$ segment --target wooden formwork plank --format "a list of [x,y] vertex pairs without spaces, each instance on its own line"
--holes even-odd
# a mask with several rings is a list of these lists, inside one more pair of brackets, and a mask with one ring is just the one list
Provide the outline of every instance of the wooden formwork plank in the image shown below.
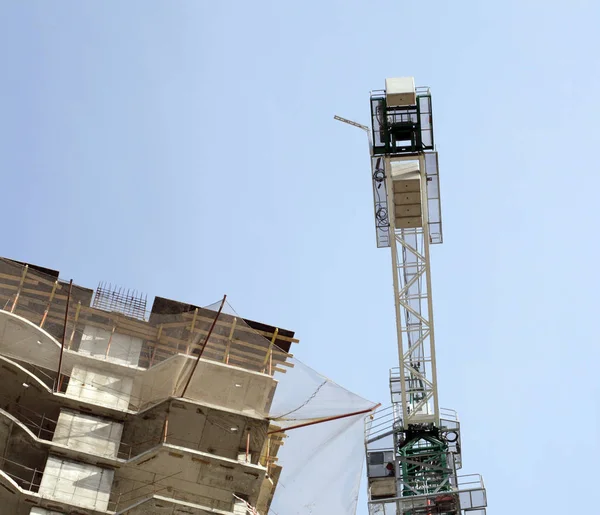
[[[243,325],[237,324],[236,330],[243,331],[260,335],[269,339],[275,334],[272,332],[263,331],[254,329],[245,323],[243,323],[247,325]],[[294,343],[299,343],[298,339],[282,335],[278,335],[278,340]],[[233,324],[231,322],[223,320],[217,320],[216,326],[229,327]],[[199,314],[198,319],[212,324],[213,319],[209,317],[204,317]],[[186,312],[181,315],[187,318],[191,318],[193,316],[193,312]],[[242,320],[239,316],[237,320]]]

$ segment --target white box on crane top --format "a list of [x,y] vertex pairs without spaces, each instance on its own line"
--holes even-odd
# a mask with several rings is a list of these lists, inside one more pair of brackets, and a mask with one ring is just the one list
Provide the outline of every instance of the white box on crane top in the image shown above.
[[391,176],[393,183],[395,223],[395,227],[405,229],[419,227],[423,226],[421,199],[421,179],[419,162],[414,160],[408,161],[396,160],[392,159],[390,162]]
[[416,91],[414,77],[405,77],[401,78],[386,78],[386,102],[388,107],[392,107],[416,105]]

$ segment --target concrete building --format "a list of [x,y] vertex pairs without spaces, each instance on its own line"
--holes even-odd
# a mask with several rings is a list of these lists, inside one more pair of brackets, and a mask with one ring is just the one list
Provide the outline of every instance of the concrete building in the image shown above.
[[292,366],[289,361],[291,344],[297,342],[292,332],[235,316],[214,310],[156,297],[148,314],[143,296],[102,285],[95,291],[63,281],[56,271],[0,258],[0,514],[20,515],[95,514],[241,514],[268,511],[281,472],[276,456],[283,439],[268,418],[277,383],[274,374]]

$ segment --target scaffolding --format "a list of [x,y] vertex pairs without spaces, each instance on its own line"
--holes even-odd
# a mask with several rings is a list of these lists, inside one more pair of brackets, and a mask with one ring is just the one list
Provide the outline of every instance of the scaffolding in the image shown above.
[[[0,366],[3,370],[0,397],[0,444],[10,447],[0,463],[0,502],[6,502],[15,515],[29,514],[31,505],[41,514],[80,511],[97,514],[147,514],[184,509],[191,513],[270,513],[287,513],[298,504],[309,504],[313,514],[354,512],[356,497],[346,500],[329,494],[353,484],[357,495],[362,461],[356,452],[347,452],[348,441],[360,446],[362,417],[376,405],[347,391],[296,359],[291,351],[298,340],[291,331],[245,319],[224,301],[200,307],[156,297],[151,312],[127,314],[115,303],[110,310],[94,306],[93,291],[42,272],[35,267],[0,258],[0,346]],[[327,481],[329,492],[319,491],[319,470],[326,469],[333,453],[340,456],[339,469]],[[316,451],[307,457],[306,450],[313,445]]]

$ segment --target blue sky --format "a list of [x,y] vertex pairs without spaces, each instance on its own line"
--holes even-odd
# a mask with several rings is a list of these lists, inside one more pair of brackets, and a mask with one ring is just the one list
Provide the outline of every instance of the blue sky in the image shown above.
[[577,477],[577,492],[594,492],[598,451],[597,237],[599,176],[594,156],[599,143],[599,3],[588,1],[429,2],[326,0],[322,2],[56,1],[0,1],[0,151],[3,227],[0,254],[59,269],[78,283],[93,286],[100,280],[198,304],[211,304],[225,294],[241,315],[295,330],[302,342],[295,350],[298,358],[366,398],[387,402],[387,370],[397,362],[389,252],[375,248],[368,152],[363,132],[332,121],[334,113],[368,124],[368,90],[383,88],[385,77],[411,75],[432,88],[436,139],[439,152],[445,244],[433,248],[433,283],[441,404],[459,411],[463,426],[464,473],[483,473],[488,487],[489,514],[565,514],[573,510],[568,485]]

